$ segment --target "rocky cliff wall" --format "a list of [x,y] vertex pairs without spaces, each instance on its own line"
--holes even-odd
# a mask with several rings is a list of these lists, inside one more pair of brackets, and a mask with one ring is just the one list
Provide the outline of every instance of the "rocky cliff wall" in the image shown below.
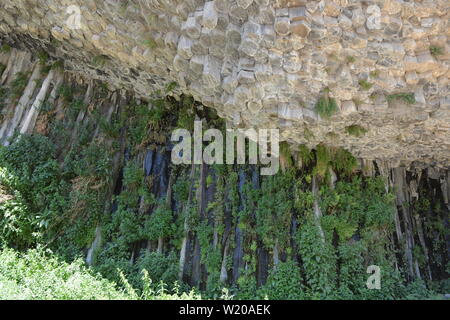
[[[291,0],[225,0],[217,1],[189,0],[69,1],[3,0],[0,4],[0,35],[3,42],[46,52],[53,58],[63,59],[67,70],[84,73],[92,78],[107,80],[112,87],[130,89],[145,99],[152,92],[178,84],[173,94],[187,93],[204,104],[213,107],[233,125],[243,127],[279,127],[283,138],[293,144],[307,144],[311,147],[322,143],[345,148],[360,158],[390,161],[393,167],[414,162],[448,167],[450,162],[449,33],[450,0],[414,1],[391,0],[381,1],[332,0],[313,1]],[[321,97],[326,100],[336,102],[337,111],[329,119],[318,113],[316,106]],[[19,55],[4,59],[5,68],[12,68]]]

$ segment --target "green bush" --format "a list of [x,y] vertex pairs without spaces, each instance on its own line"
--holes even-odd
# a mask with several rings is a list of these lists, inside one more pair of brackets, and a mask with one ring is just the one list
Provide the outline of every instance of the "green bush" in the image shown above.
[[331,118],[331,116],[335,114],[339,109],[338,107],[335,99],[328,96],[328,92],[326,92],[323,96],[319,98],[319,100],[316,105],[315,108],[317,112],[322,118],[327,119]]
[[19,253],[10,249],[5,249],[0,252],[0,296],[3,299],[36,300],[51,300],[55,299],[60,300],[77,299],[86,300],[99,299],[103,300],[108,299],[128,299],[127,295],[116,288],[115,284],[103,279],[98,275],[93,273],[84,266],[82,261],[78,260],[69,264],[56,258],[51,256],[50,252],[45,252],[41,250],[30,250],[25,253]]
[[[15,231],[17,237],[8,239],[18,244],[33,243],[41,233],[49,227],[54,219],[68,208],[68,196],[70,185],[62,178],[59,166],[55,159],[55,146],[45,137],[38,135],[21,135],[11,146],[0,148],[0,162],[3,168],[0,184],[6,187],[9,193],[16,196],[14,201],[19,201],[21,205],[14,207],[15,215],[10,215],[8,221],[21,222],[20,227],[24,232]],[[12,228],[8,234],[13,235],[14,226],[8,225]],[[3,215],[12,213],[4,210]]]
[[[174,300],[181,299],[185,300],[202,299],[195,291],[185,292],[180,292],[180,288],[176,283],[169,292],[166,285],[162,282],[154,286],[148,274],[145,270],[140,278],[141,286],[140,294],[130,285],[122,272],[118,271],[124,289],[119,289],[115,283],[105,279],[85,266],[82,260],[78,260],[68,263],[59,259],[53,255],[51,251],[45,251],[41,249],[32,249],[24,253],[20,253],[11,249],[2,249],[0,253],[0,297],[5,300],[131,300]],[[149,268],[158,267],[158,264],[150,263],[148,258],[144,258],[141,264]],[[173,276],[167,279],[172,280]]]
[[266,283],[262,290],[268,299],[281,300],[299,300],[306,299],[299,267],[295,261],[289,260],[288,261],[279,263],[278,267],[271,271]]
[[319,297],[325,298],[333,293],[336,288],[336,255],[332,246],[329,238],[321,239],[319,228],[311,222],[307,222],[298,230],[296,238],[305,273],[306,282],[308,286],[308,294],[310,298]]
[[[175,284],[178,279],[179,263],[177,255],[173,252],[167,255],[162,254],[154,252],[146,252],[139,257],[135,266],[135,277],[134,282],[136,283],[136,287],[140,287],[140,274],[142,274],[143,270],[147,271],[150,278],[162,282],[171,286]],[[158,285],[156,282],[154,286],[155,290]]]

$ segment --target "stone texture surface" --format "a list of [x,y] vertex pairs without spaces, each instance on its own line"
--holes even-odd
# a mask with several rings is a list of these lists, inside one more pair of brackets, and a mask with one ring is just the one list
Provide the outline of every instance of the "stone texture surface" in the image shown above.
[[[2,0],[0,4],[0,41],[37,50],[43,49],[52,56],[64,59],[66,69],[83,73],[92,78],[108,81],[112,87],[132,90],[143,99],[156,90],[164,90],[171,81],[179,85],[171,94],[189,94],[206,105],[213,107],[235,127],[280,127],[282,138],[293,144],[308,144],[311,148],[320,143],[343,147],[362,158],[392,161],[394,166],[418,161],[426,164],[448,167],[450,163],[450,27],[450,0],[405,1],[401,0],[329,0],[313,1],[291,0],[127,0],[101,0]],[[330,119],[322,119],[313,108],[326,87],[341,109]],[[413,93],[417,103],[411,104],[386,98],[394,93]],[[359,124],[368,131],[363,137],[355,137],[347,134],[346,127]],[[360,87],[361,80],[370,83],[370,89]],[[439,48],[438,54],[429,48]]]

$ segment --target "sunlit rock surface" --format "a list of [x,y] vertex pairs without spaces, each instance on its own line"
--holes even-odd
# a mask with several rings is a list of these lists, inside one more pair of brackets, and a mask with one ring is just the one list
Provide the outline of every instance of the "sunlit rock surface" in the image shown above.
[[[171,94],[189,94],[206,105],[213,107],[235,127],[280,128],[282,137],[293,145],[308,144],[311,148],[320,143],[343,147],[358,157],[370,160],[385,160],[393,166],[408,165],[413,162],[446,167],[450,166],[450,106],[449,83],[450,71],[449,36],[450,0],[404,1],[400,0],[370,1],[342,0],[303,1],[299,0],[154,0],[106,1],[2,0],[0,4],[0,37],[2,42],[30,49],[35,53],[42,49],[54,58],[63,58],[67,70],[84,73],[89,78],[105,80],[114,88],[132,90],[143,99],[157,90],[164,92],[174,81],[178,85]],[[318,99],[327,91],[337,101],[338,112],[329,119],[322,118],[314,109]],[[15,51],[11,54],[0,53],[0,59],[11,75],[20,60],[32,70],[33,66],[24,54]],[[348,133],[348,126],[360,126],[368,132],[356,137]],[[414,104],[397,97],[395,93],[414,98]],[[59,78],[51,75],[48,85]],[[33,114],[27,123],[33,122]]]

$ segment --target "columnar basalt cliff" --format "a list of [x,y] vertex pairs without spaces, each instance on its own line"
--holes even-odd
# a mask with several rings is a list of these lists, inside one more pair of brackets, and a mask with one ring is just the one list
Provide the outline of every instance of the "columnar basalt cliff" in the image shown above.
[[[131,90],[112,90],[103,82],[63,69],[62,62],[53,60],[43,51],[25,51],[3,45],[0,57],[0,140],[0,247],[9,246],[22,251],[41,245],[69,261],[82,256],[90,266],[105,277],[120,284],[122,279],[117,270],[121,270],[134,287],[142,289],[141,270],[147,270],[154,284],[164,281],[170,287],[177,279],[183,288],[196,286],[209,298],[219,298],[225,286],[238,299],[270,298],[275,299],[393,299],[439,297],[448,292],[450,245],[448,214],[450,210],[450,175],[448,170],[431,166],[425,169],[413,166],[392,168],[392,162],[380,160],[356,160],[350,153],[323,143],[311,150],[303,144],[298,152],[285,143],[280,144],[280,172],[273,176],[260,176],[258,165],[174,165],[171,161],[171,133],[176,128],[192,128],[194,119],[202,119],[204,127],[224,129],[224,121],[212,110],[183,94],[178,101],[173,97],[152,96],[148,101],[137,99]],[[382,273],[382,290],[370,290],[366,288],[367,266],[378,265]],[[6,283],[16,283],[16,273],[10,272],[14,280]],[[165,88],[160,94],[170,93],[172,88]],[[351,132],[362,133],[355,125]],[[35,299],[41,294],[30,291]],[[9,271],[12,262],[6,262]]]
[[[35,51],[43,50],[53,58],[63,60],[67,70],[82,73],[91,78],[105,80],[114,88],[125,88],[145,99],[153,91],[177,86],[172,91],[172,95],[189,94],[205,105],[213,107],[235,127],[277,127],[281,129],[281,136],[293,146],[303,144],[313,147],[321,143],[347,149],[360,159],[389,161],[391,167],[420,163],[430,166],[448,167],[450,162],[450,100],[449,81],[450,75],[449,32],[450,0],[405,1],[401,0],[328,0],[314,1],[292,0],[153,0],[103,1],[2,0],[0,4],[0,35],[3,42]],[[8,60],[2,55],[2,60],[8,70],[20,61],[26,62],[26,57],[19,53]]]

